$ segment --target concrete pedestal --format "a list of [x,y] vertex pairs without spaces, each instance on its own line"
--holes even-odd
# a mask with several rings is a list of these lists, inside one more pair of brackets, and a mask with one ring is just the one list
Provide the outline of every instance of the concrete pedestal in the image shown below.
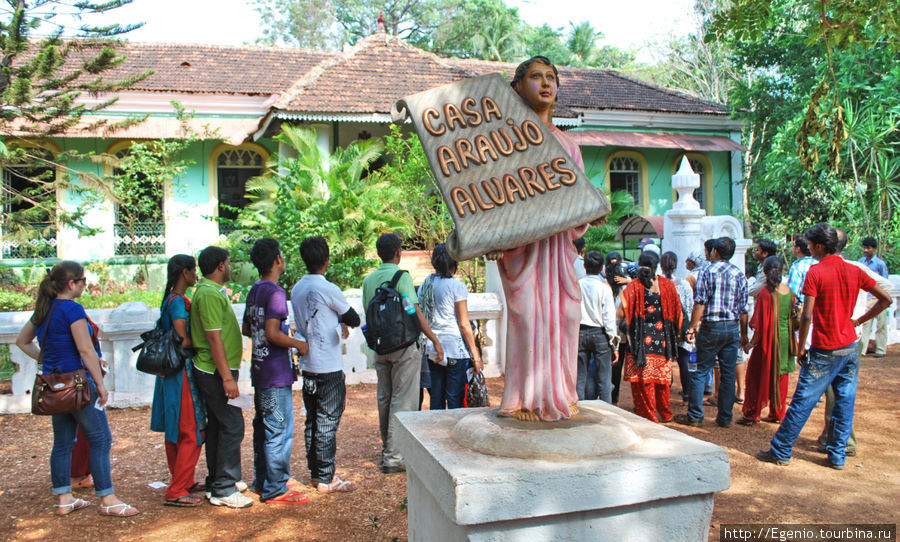
[[[407,464],[409,535],[410,541],[499,541],[582,540],[639,541],[654,540],[705,541],[708,537],[714,493],[729,488],[729,457],[724,449],[650,422],[600,401],[580,401],[581,415],[561,425],[549,423],[526,427],[524,423],[495,417],[496,408],[398,413],[397,438]],[[489,453],[478,452],[468,446],[485,440],[485,431],[519,434],[498,439],[512,442],[516,451],[506,455],[501,446],[475,446]],[[529,446],[527,432],[546,449],[546,442],[559,441],[565,453],[533,457],[522,449]],[[577,446],[579,429],[583,430],[582,446]],[[597,430],[596,423],[610,427]]]

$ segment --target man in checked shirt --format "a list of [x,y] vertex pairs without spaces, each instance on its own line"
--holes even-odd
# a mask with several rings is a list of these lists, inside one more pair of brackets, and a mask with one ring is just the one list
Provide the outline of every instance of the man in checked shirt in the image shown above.
[[732,412],[735,399],[735,388],[736,362],[739,349],[747,342],[748,306],[748,284],[743,271],[729,262],[735,251],[735,241],[728,237],[721,237],[716,242],[709,259],[711,263],[698,275],[690,327],[686,339],[695,341],[697,348],[697,370],[691,374],[691,386],[687,414],[676,415],[675,422],[696,427],[702,424],[704,415],[702,404],[704,384],[717,358],[721,374],[718,390],[716,423],[721,427],[729,427],[732,422]]

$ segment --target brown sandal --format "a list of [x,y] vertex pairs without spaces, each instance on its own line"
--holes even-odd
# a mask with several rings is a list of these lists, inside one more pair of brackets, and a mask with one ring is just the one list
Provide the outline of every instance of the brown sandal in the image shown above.
[[165,506],[182,507],[197,507],[202,503],[202,499],[189,495],[184,495],[173,499],[165,499],[164,504]]

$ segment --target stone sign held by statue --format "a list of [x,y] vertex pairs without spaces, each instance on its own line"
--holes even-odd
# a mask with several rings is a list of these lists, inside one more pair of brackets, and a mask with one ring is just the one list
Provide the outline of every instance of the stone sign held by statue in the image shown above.
[[500,74],[491,74],[439,87],[401,99],[391,108],[394,123],[411,118],[455,225],[447,241],[448,249],[454,258],[461,261],[481,256],[491,251],[511,249],[590,222],[609,213],[609,201],[592,184],[530,107],[513,90]]

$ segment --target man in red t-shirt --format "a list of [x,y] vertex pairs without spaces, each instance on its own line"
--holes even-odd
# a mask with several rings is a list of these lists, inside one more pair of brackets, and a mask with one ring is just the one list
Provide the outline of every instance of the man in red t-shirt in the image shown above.
[[[799,332],[798,362],[800,369],[798,384],[785,418],[771,441],[770,449],[757,455],[760,460],[786,466],[789,461],[793,445],[819,399],[829,385],[834,387],[835,403],[832,415],[832,439],[827,445],[829,466],[838,470],[843,469],[846,457],[845,450],[852,423],[858,375],[858,360],[855,327],[873,318],[892,303],[890,296],[863,271],[835,255],[838,245],[838,230],[826,223],[819,223],[806,232],[812,256],[820,262],[811,267],[806,277],[802,292],[805,297]],[[856,321],[851,318],[860,289],[871,292],[879,301]],[[805,345],[811,322],[813,327],[811,349],[807,352]]]

